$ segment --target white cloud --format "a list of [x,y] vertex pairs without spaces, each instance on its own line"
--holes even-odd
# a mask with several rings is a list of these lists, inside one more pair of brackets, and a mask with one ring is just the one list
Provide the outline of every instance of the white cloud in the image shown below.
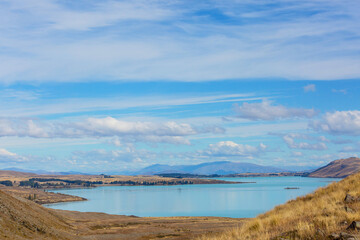
[[5,162],[9,163],[18,162],[22,162],[27,161],[27,158],[19,155],[15,153],[13,153],[3,148],[0,148],[0,162]]
[[208,148],[200,152],[202,155],[214,157],[247,157],[252,157],[266,150],[267,146],[261,143],[257,147],[245,144],[239,144],[232,141],[222,141],[214,144],[210,144]]
[[303,87],[305,93],[306,92],[315,92],[316,91],[316,87],[315,84],[309,84]]
[[27,119],[8,119],[4,118],[0,119],[0,137],[11,136],[22,137],[45,138],[78,138],[93,137],[97,138],[102,137],[117,137],[118,141],[131,142],[147,142],[160,143],[183,144],[190,144],[189,140],[185,138],[188,136],[206,133],[224,133],[224,128],[213,126],[203,126],[195,127],[187,123],[179,123],[171,121],[165,122],[152,122],[130,121],[125,121],[109,117],[103,118],[89,118],[82,121],[65,123],[59,122],[36,121]]
[[345,135],[360,136],[360,111],[355,110],[353,111],[341,111],[329,112],[324,115],[320,121],[314,121],[309,124],[310,127],[318,131],[323,131],[331,134],[338,135]]
[[306,136],[308,135],[296,134],[287,134],[283,136],[283,139],[289,148],[294,149],[313,150],[324,150],[328,149],[326,144],[323,142],[314,143],[304,142],[296,142],[295,139],[312,139]]
[[10,152],[5,149],[0,149],[0,156],[5,157],[14,157],[17,155],[14,153]]
[[238,115],[238,117],[247,119],[252,120],[270,120],[268,121],[281,119],[298,118],[311,118],[317,114],[314,109],[292,108],[288,108],[284,106],[280,105],[272,105],[270,101],[263,101],[259,103],[250,103],[244,102],[241,106],[235,105],[235,111]]
[[110,150],[98,149],[90,151],[76,151],[72,153],[71,159],[73,163],[78,164],[88,164],[93,165],[106,164],[110,164],[118,162],[136,163],[140,163],[156,159],[157,154],[146,150],[136,149],[131,145],[127,144],[123,149],[119,150]]
[[31,119],[14,119],[0,118],[0,137],[9,136],[29,137],[42,138],[46,138],[51,137],[49,131],[52,131],[51,130],[41,127]]
[[76,124],[77,127],[85,132],[89,132],[101,136],[106,136],[128,134],[134,135],[139,134],[163,136],[181,136],[192,135],[198,133],[188,124],[180,124],[173,122],[167,122],[159,124],[148,122],[129,122],[123,121],[110,117],[104,118],[88,118],[85,122]]

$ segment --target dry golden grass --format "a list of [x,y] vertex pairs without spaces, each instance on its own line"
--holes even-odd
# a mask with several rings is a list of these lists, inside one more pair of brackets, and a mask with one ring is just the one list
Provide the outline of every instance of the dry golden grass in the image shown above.
[[[345,204],[344,199],[347,193],[356,196],[360,196],[360,173],[348,177],[337,183],[333,183],[326,187],[319,189],[315,192],[288,202],[287,203],[276,207],[272,210],[253,219],[247,222],[240,228],[230,230],[221,234],[215,235],[204,235],[198,240],[229,240],[234,239],[238,240],[243,239],[260,239],[264,240],[269,239],[328,239],[329,235],[333,233],[346,232],[346,229],[351,222],[356,220],[360,220],[360,202]],[[355,211],[353,214],[344,210],[346,205]]]
[[11,180],[13,183],[14,181],[17,183],[21,181],[27,180],[30,178],[38,176],[36,174],[20,172],[12,171],[8,171],[0,170],[0,181],[9,180]]
[[69,239],[73,239],[69,233],[71,229],[69,224],[65,222],[64,218],[33,202],[22,198],[12,196],[0,190],[0,239]]
[[68,221],[67,222],[71,223],[72,228],[76,229],[77,237],[82,237],[82,239],[101,239],[142,240],[153,240],[157,239],[176,240],[190,240],[209,232],[216,233],[222,232],[222,230],[239,226],[246,220],[239,219],[216,217],[138,217],[114,215],[110,215],[102,213],[83,213],[58,210],[54,211]]

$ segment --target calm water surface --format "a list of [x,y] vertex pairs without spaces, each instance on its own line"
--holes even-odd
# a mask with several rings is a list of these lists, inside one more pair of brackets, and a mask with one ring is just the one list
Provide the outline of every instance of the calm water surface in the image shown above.
[[[249,177],[245,178],[217,178],[222,180],[248,182],[255,182],[257,183],[234,184],[187,185],[167,186],[110,186],[87,189],[74,189],[60,190],[52,191],[61,193],[80,196],[88,199],[88,201],[50,204],[47,207],[58,209],[88,212],[103,212],[111,214],[130,215],[134,215],[143,217],[190,216],[214,216],[243,218],[254,217],[259,214],[267,211],[278,205],[302,195],[312,192],[319,187],[323,187],[334,181],[339,181],[340,179],[289,177],[260,177],[252,178]],[[299,189],[284,190],[286,187],[298,187]]]

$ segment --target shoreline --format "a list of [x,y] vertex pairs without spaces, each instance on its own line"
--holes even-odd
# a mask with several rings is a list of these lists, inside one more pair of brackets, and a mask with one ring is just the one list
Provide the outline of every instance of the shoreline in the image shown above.
[[8,174],[0,176],[0,180],[8,180],[15,184],[14,186],[5,186],[0,188],[13,195],[22,197],[33,201],[39,204],[51,204],[67,202],[86,201],[88,199],[74,195],[64,194],[55,191],[59,190],[80,189],[85,189],[98,187],[121,186],[170,186],[191,185],[214,184],[236,184],[257,183],[253,181],[227,181],[226,178],[263,177],[305,177],[289,173],[250,173],[221,176],[216,177],[225,179],[215,179],[208,176],[193,176],[178,174],[166,174],[166,176],[132,176],[110,175],[40,175],[30,174],[24,177],[24,174],[18,175],[15,171]]
[[167,186],[209,184],[240,184],[246,182],[233,182],[221,180],[211,179],[185,178],[177,178],[154,176],[136,176],[106,175],[39,175],[35,174],[10,171],[0,171],[0,182],[1,180],[0,189],[1,189],[17,197],[21,197],[35,202],[39,204],[47,204],[77,201],[86,201],[87,199],[81,197],[59,193],[48,192],[65,189],[81,189],[98,187],[117,186]]
[[[300,189],[300,187],[296,187],[288,186],[289,187],[285,187],[282,189],[287,190]],[[108,185],[98,185],[95,187],[100,187],[117,186],[124,186],[122,185],[112,185],[106,184]],[[236,184],[239,183],[257,183],[255,182],[231,182]],[[60,190],[64,190],[64,188],[60,189],[59,188],[57,189],[53,189],[53,191]],[[212,216],[215,217],[228,217],[230,216]],[[177,216],[166,216],[166,215],[163,217],[179,217]],[[234,216],[233,216],[229,218],[238,218],[240,217]],[[51,204],[60,203],[62,202],[52,202],[54,203],[49,203]],[[333,181],[325,181],[329,183],[335,182]],[[139,216],[142,217],[152,217],[150,216]],[[112,212],[108,212],[107,214],[113,214]],[[181,217],[190,217],[185,215]],[[249,216],[249,218],[253,218],[253,216]],[[69,194],[71,194],[71,192],[66,192]],[[45,207],[52,207],[49,205]],[[118,213],[116,214],[122,214],[120,213],[122,212]],[[86,188],[81,188],[84,189],[88,189]],[[189,216],[192,217],[196,217],[194,216]],[[315,192],[318,188],[315,190],[314,190]],[[128,213],[131,214],[131,212]],[[281,177],[283,177],[282,175]],[[227,181],[226,183],[228,183]],[[199,185],[201,185],[200,183]],[[275,205],[274,207],[276,207]],[[200,215],[199,217],[201,217]],[[243,216],[242,218],[244,218]],[[61,207],[60,208],[61,210]]]

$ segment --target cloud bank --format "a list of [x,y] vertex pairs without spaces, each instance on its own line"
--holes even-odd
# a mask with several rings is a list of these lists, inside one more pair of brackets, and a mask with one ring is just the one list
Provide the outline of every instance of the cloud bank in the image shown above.
[[132,142],[136,141],[143,142],[166,143],[177,144],[190,144],[189,140],[184,137],[206,133],[222,133],[225,131],[223,128],[215,126],[205,126],[195,127],[186,123],[177,123],[172,121],[166,122],[136,122],[124,121],[110,117],[104,118],[89,118],[82,121],[65,123],[59,122],[53,122],[35,121],[31,119],[12,119],[4,118],[0,119],[0,137],[7,137],[11,136],[18,137],[49,138],[81,138],[90,137],[94,138],[107,137],[117,137],[126,142]]
[[2,50],[0,54],[0,82],[47,81],[137,81],[156,80],[179,81],[200,81],[230,79],[269,78],[322,80],[327,79],[352,79],[360,77],[359,56],[353,54],[359,51],[359,2],[355,0],[345,1],[280,1],[270,5],[268,1],[221,1],[215,0],[199,1],[121,1],[107,0],[99,2],[93,1],[76,1],[32,0],[25,1],[15,0],[0,1],[0,46]]

